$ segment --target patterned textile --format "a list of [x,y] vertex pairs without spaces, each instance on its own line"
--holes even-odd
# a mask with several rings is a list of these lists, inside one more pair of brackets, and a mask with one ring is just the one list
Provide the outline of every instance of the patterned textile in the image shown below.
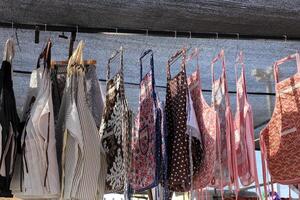
[[242,185],[248,186],[254,182],[256,183],[256,189],[260,191],[258,184],[259,184],[257,175],[256,162],[255,150],[254,135],[253,114],[251,106],[248,101],[247,96],[246,88],[245,71],[245,67],[243,63],[243,56],[241,51],[238,58],[238,62],[236,66],[236,71],[239,64],[242,66],[241,76],[238,78],[236,72],[236,84],[237,92],[236,96],[237,102],[237,106],[235,118],[235,136],[237,160],[237,165],[239,178]]
[[130,126],[129,111],[126,98],[124,89],[123,70],[123,52],[121,49],[121,68],[119,72],[112,78],[109,77],[110,71],[110,58],[108,66],[108,77],[106,97],[104,113],[102,119],[100,130],[102,150],[106,156],[107,165],[106,186],[106,192],[123,192],[126,187],[127,177],[126,170],[128,163],[128,158],[123,155],[128,155],[128,152],[126,152],[128,143],[127,139],[130,132],[129,128]]
[[155,189],[157,189],[160,191],[156,192],[161,196],[163,200],[169,200],[172,194],[169,190],[168,185],[168,167],[167,142],[167,138],[166,120],[165,107],[165,103],[162,101],[158,101],[158,107],[161,114],[161,124],[160,122],[161,136],[162,141],[161,144],[161,164],[160,183],[159,187]]
[[105,185],[104,180],[106,169],[106,165],[105,156],[99,151],[100,143],[100,136],[95,122],[92,113],[88,107],[85,74],[86,68],[83,64],[82,54],[83,48],[83,42],[81,41],[71,57],[68,64],[66,85],[59,114],[59,130],[62,130],[63,135],[62,156],[62,188],[61,199],[103,199]]
[[214,109],[209,106],[206,102],[203,96],[201,88],[200,72],[198,68],[198,70],[188,77],[188,82],[189,88],[191,92],[191,96],[194,103],[194,107],[200,131],[202,135],[203,146],[204,156],[203,161],[199,170],[199,172],[194,174],[194,188],[197,189],[204,188],[209,185],[212,179],[214,170],[214,166],[216,161],[216,140],[217,132],[219,132],[219,128],[218,117]]
[[[266,160],[267,166],[273,182],[284,184],[298,184],[300,181],[300,136],[299,138],[300,130],[300,114],[299,110],[300,92],[299,86],[300,84],[300,55],[297,53],[275,62],[274,67],[274,71],[276,95],[276,99],[274,111],[271,119],[267,126],[261,131],[260,139],[260,143],[262,151],[262,160]],[[284,80],[279,81],[278,74],[278,66],[292,59],[296,59],[297,65],[297,73],[294,75]],[[264,176],[264,181],[266,184],[266,174],[265,167],[263,164]]]
[[[213,77],[212,92],[212,97],[213,107],[218,115],[220,126],[220,136],[217,135],[217,148],[216,146],[217,154],[217,159],[216,159],[214,176],[211,182],[211,186],[222,188],[227,185],[231,185],[231,183],[235,180],[233,171],[234,164],[232,161],[231,149],[232,149],[231,143],[233,134],[233,127],[232,116],[230,108],[230,103],[229,99],[225,69],[225,62],[224,51],[222,50],[218,55],[212,62],[212,73]],[[220,78],[216,80],[214,78],[214,63],[221,59],[222,65],[222,73]]]
[[190,116],[193,110],[192,104],[190,104],[189,99],[187,80],[184,63],[182,64],[180,72],[175,77],[171,79],[170,69],[170,65],[176,57],[182,53],[185,53],[183,49],[183,52],[178,52],[168,61],[167,70],[167,80],[166,103],[166,116],[168,136],[168,182],[170,191],[182,192],[190,190],[192,182],[191,175],[196,174],[200,167],[202,156],[201,150],[202,148],[201,140],[196,137],[200,137],[199,133],[193,134],[195,131],[194,127],[187,125],[192,125],[194,120]]
[[[57,154],[59,166],[61,166],[61,160],[63,140],[63,135],[61,132],[59,123],[59,113],[65,92],[64,90],[66,86],[67,72],[67,65],[54,65],[53,69],[51,69],[52,91],[52,95],[54,110],[54,115],[56,130],[56,138]],[[85,65],[85,85],[86,99],[89,109],[93,116],[95,122],[98,128],[100,127],[104,104],[97,76],[96,70],[96,66],[92,65]],[[60,171],[60,177],[61,175],[61,169]]]
[[[160,113],[158,113],[157,102],[155,90],[154,74],[153,65],[153,54],[151,54],[151,71],[146,74],[143,78],[140,84],[140,89],[139,110],[135,118],[135,125],[132,136],[131,143],[131,165],[129,173],[129,179],[131,188],[135,191],[139,191],[154,187],[158,184],[159,177],[160,163],[160,157],[161,155],[160,150],[161,146]],[[153,51],[149,50],[145,52],[146,54]],[[142,69],[142,63],[141,65],[141,71]]]
[[189,162],[189,138],[186,134],[186,122],[187,118],[186,109],[186,100],[187,90],[185,85],[185,75],[182,71],[177,77],[175,77],[173,82],[169,81],[167,85],[166,108],[167,127],[168,133],[168,157],[169,155],[168,162],[169,170],[168,175],[168,179],[170,190],[175,191],[185,191],[190,189],[191,178]]

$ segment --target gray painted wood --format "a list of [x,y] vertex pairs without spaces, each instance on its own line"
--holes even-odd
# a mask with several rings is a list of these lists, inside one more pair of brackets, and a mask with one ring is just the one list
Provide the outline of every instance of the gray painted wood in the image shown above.
[[164,30],[170,30],[200,32],[218,32],[263,35],[272,35],[281,36],[285,34],[289,36],[300,36],[300,1],[286,0],[228,0],[224,1],[216,0],[161,0],[157,1],[149,0],[83,0],[50,0],[2,0],[0,3],[0,21],[5,22],[15,21],[13,22],[34,24],[36,23],[62,25],[77,25],[87,27],[103,27],[137,29]]

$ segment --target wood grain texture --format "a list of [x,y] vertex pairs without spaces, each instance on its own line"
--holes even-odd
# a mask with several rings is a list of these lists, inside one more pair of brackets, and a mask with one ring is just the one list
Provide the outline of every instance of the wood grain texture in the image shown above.
[[214,0],[159,0],[155,1],[147,0],[84,0],[68,0],[64,1],[60,0],[54,0],[50,1],[46,0],[2,0],[0,3],[0,21],[4,22],[8,22],[12,21],[20,23],[37,23],[59,25],[76,25],[85,27],[110,28],[146,29],[153,30],[170,30],[200,32],[209,32],[232,33],[248,34],[272,36],[281,36],[285,34],[289,36],[300,37],[300,1],[284,0],[228,0],[224,1]]

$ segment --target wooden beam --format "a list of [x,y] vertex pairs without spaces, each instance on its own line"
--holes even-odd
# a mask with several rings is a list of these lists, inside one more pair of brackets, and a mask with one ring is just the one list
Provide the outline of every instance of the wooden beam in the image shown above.
[[50,1],[42,0],[37,2],[29,0],[23,0],[20,2],[4,0],[6,1],[0,1],[0,18],[2,22],[11,22],[27,24],[42,24],[68,26],[73,26],[98,28],[102,27],[114,29],[121,28],[136,30],[148,29],[154,31],[169,30],[181,32],[186,32],[190,31],[195,33],[208,32],[231,33],[239,33],[242,35],[251,35],[272,36],[281,37],[286,34],[288,38],[300,37],[300,1],[287,0],[259,1],[227,0],[229,1],[205,0],[194,1],[192,0],[182,0],[174,1],[170,0],[156,1],[137,0],[125,1],[118,0],[104,1],[89,0],[83,1],[78,0],[68,1],[54,0]]

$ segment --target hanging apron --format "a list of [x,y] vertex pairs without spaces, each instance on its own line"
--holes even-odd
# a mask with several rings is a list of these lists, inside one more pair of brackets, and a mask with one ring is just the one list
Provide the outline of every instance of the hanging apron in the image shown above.
[[[87,101],[89,108],[92,113],[95,122],[98,128],[99,127],[100,127],[103,109],[103,101],[101,89],[99,83],[97,76],[96,70],[96,66],[94,65],[85,65],[86,70],[85,73],[86,90],[87,96],[86,94]],[[55,66],[51,69],[52,89],[52,96],[53,96],[55,120],[57,121],[58,120],[58,116],[66,81],[67,66],[65,65],[53,65]]]
[[13,89],[11,60],[13,56],[11,52],[7,52],[11,49],[7,48],[11,44],[13,48],[13,41],[9,39],[6,43],[5,54],[5,58],[8,57],[10,58],[5,60],[2,63],[0,74],[0,131],[1,129],[0,140],[1,144],[0,145],[1,149],[0,150],[0,196],[5,197],[12,197],[10,186],[13,174],[17,149],[17,140],[18,134],[17,129],[20,121],[17,113],[16,106],[15,98]]
[[204,98],[201,87],[200,72],[198,60],[198,56],[199,52],[198,53],[196,49],[195,54],[190,56],[197,56],[197,70],[192,75],[188,77],[188,84],[193,102],[194,107],[196,116],[201,134],[202,134],[203,150],[205,152],[201,166],[198,172],[194,174],[194,186],[195,190],[204,188],[209,185],[213,177],[214,168],[216,160],[216,137],[219,132],[219,126],[218,117],[216,111],[211,107],[207,104]]
[[66,77],[66,84],[64,88],[59,114],[57,128],[56,127],[57,132],[56,135],[61,134],[61,146],[60,150],[61,154],[60,158],[59,163],[61,163],[61,198],[66,199],[70,199],[75,198],[78,193],[79,182],[80,182],[83,175],[84,165],[84,159],[85,153],[84,148],[83,135],[79,117],[78,109],[76,104],[77,90],[77,82],[76,75],[71,74]]
[[[129,111],[127,101],[125,96],[123,74],[123,50],[122,48],[109,59],[107,67],[107,86],[105,106],[104,113],[102,118],[102,122],[100,128],[101,142],[102,146],[102,150],[106,156],[107,165],[106,186],[106,192],[124,192],[127,180],[126,168],[128,165],[128,158],[124,155],[129,155],[126,151],[128,143],[127,139],[130,131],[129,126],[130,119],[129,118]],[[120,68],[118,73],[111,78],[110,77],[110,65],[113,60],[120,53]]]
[[[67,65],[62,65],[58,64],[53,66],[51,70],[52,90],[52,96],[54,107],[54,114],[56,133],[56,139],[57,153],[58,163],[61,167],[61,160],[63,140],[63,136],[61,126],[61,122],[59,119],[59,112],[60,112],[64,94],[66,92],[64,89],[66,86],[66,80],[68,79],[67,74]],[[101,90],[97,76],[96,70],[96,66],[92,65],[85,65],[85,77],[86,93],[86,97],[89,109],[92,113],[94,120],[98,129],[100,126],[104,104]],[[60,178],[61,176],[61,168],[60,170]]]
[[62,190],[61,199],[103,199],[104,191],[104,174],[106,172],[104,155],[99,151],[100,141],[100,137],[98,133],[97,127],[87,103],[86,92],[86,83],[85,76],[86,68],[83,64],[83,42],[81,41],[69,60],[67,71],[67,78],[65,90],[62,100],[62,106],[59,115],[59,119],[61,119],[65,122],[63,126],[64,132],[62,164]]
[[[230,101],[228,91],[225,68],[225,62],[224,49],[213,60],[211,65],[212,75],[212,99],[213,107],[218,115],[220,126],[220,134],[217,134],[217,145],[216,149],[217,153],[217,159],[216,159],[214,176],[211,182],[211,186],[215,187],[220,188],[223,196],[223,187],[228,186],[231,188],[233,182],[235,182],[237,174],[234,174],[234,167],[235,165],[234,160],[232,153],[232,149],[235,149],[234,144],[234,131],[232,115],[230,107]],[[214,74],[214,64],[219,60],[221,60],[222,68],[222,73],[220,78],[216,80]],[[239,185],[235,185],[236,187]]]
[[[282,184],[298,184],[300,181],[300,145],[300,126],[299,119],[300,121],[299,103],[300,91],[299,87],[300,83],[300,56],[297,52],[274,63],[274,69],[276,98],[274,111],[271,119],[267,126],[260,132],[260,144],[262,156],[262,161],[266,161],[269,172],[271,176],[271,181]],[[296,60],[297,68],[297,73],[290,77],[279,82],[279,66],[290,60]],[[265,191],[267,191],[266,184],[266,169],[265,162],[263,162],[263,172]]]
[[60,188],[56,153],[54,123],[53,106],[51,92],[51,84],[49,71],[51,50],[51,42],[49,41],[44,51],[40,56],[38,61],[38,65],[41,58],[44,58],[43,77],[36,100],[32,105],[29,117],[23,132],[22,145],[23,156],[22,165],[23,173],[21,179],[22,179],[21,192],[18,196],[25,199],[40,198],[57,198],[60,192]]
[[158,101],[158,107],[161,114],[160,131],[161,129],[161,155],[160,184],[156,189],[155,193],[161,197],[156,199],[168,200],[170,199],[172,194],[169,190],[168,183],[168,154],[167,149],[168,151],[167,144],[168,135],[167,137],[166,119],[165,104],[163,101]]
[[[190,190],[192,183],[191,177],[199,170],[202,158],[202,146],[199,131],[195,117],[192,115],[194,111],[189,94],[185,69],[185,49],[179,51],[168,61],[167,68],[167,80],[166,103],[166,114],[168,137],[168,182],[170,191],[182,192]],[[173,62],[181,55],[183,55],[183,61],[181,67],[181,71],[173,78],[171,78],[170,67]]]
[[[143,53],[140,59],[140,69],[141,73],[140,80],[140,90],[139,109],[137,114],[135,118],[135,126],[132,134],[131,147],[131,166],[129,174],[129,179],[131,188],[135,191],[141,191],[157,186],[159,177],[160,165],[161,147],[160,118],[160,114],[157,105],[157,95],[155,90],[154,67],[153,54],[152,50],[148,50]],[[142,59],[149,53],[151,57],[150,60],[150,64],[151,70],[142,78],[142,68],[143,70]]]
[[34,69],[31,74],[29,86],[27,92],[27,96],[24,104],[22,108],[21,120],[19,128],[20,129],[22,134],[19,135],[18,140],[19,152],[18,150],[19,155],[17,156],[16,161],[14,173],[12,181],[12,185],[11,187],[13,191],[14,195],[16,193],[20,193],[22,189],[22,184],[24,170],[23,167],[23,161],[25,153],[24,149],[22,145],[24,140],[24,136],[26,133],[25,128],[30,118],[30,113],[33,105],[37,97],[41,83],[43,75],[43,68],[38,68],[40,69]]
[[[257,191],[260,195],[260,189],[257,172],[256,165],[255,147],[254,136],[254,132],[253,115],[252,108],[248,101],[247,95],[245,75],[245,66],[243,62],[243,55],[240,51],[235,67],[236,83],[236,106],[237,104],[235,119],[235,143],[236,149],[237,167],[239,179],[243,186],[248,186],[255,182]],[[238,79],[237,70],[238,65],[241,65],[242,69],[240,77]]]

